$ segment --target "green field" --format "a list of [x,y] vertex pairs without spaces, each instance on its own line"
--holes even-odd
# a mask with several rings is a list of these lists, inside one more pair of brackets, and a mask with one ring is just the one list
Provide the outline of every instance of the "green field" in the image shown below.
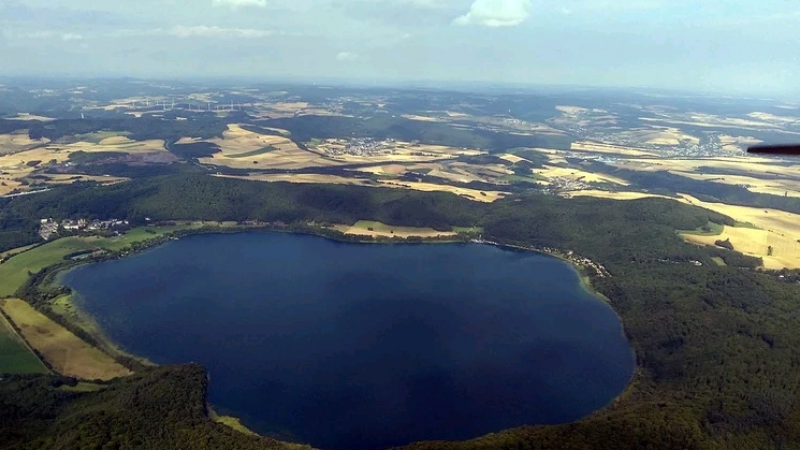
[[454,227],[453,226],[452,231],[458,233],[481,233],[484,231],[483,227]]
[[49,372],[39,359],[31,352],[4,317],[0,313],[0,374],[7,373],[47,373]]
[[711,259],[719,266],[727,266],[727,265],[724,260],[720,257],[712,257]]
[[722,234],[724,230],[724,225],[716,224],[718,223],[708,222],[706,226],[693,230],[678,230],[677,232],[681,234],[692,235],[709,236],[713,236]]
[[93,392],[101,390],[106,388],[107,386],[104,385],[81,381],[74,386],[63,385],[59,387],[60,390],[70,392]]
[[28,279],[28,272],[34,273],[46,267],[62,261],[65,255],[81,250],[89,250],[93,248],[92,244],[86,242],[83,238],[73,237],[66,237],[17,255],[6,262],[0,265],[0,297],[13,295]]
[[2,252],[0,252],[0,258],[3,258],[7,256],[16,254],[21,253],[30,249],[36,246],[38,244],[32,244],[30,245],[16,248],[12,249]]
[[82,141],[91,143],[98,144],[103,140],[107,138],[119,136],[127,136],[131,134],[129,132],[111,131],[100,131],[96,132],[83,134],[76,134],[75,137]]
[[167,227],[150,227],[133,229],[120,236],[108,238],[96,236],[82,237],[73,236],[61,238],[17,255],[0,265],[0,297],[11,296],[24,284],[28,277],[28,272],[35,273],[48,266],[61,262],[66,255],[83,250],[90,250],[99,248],[116,251],[128,246],[133,242],[148,240],[179,229],[191,228],[196,226],[171,226]]
[[499,180],[506,181],[510,183],[513,182],[520,182],[536,184],[539,181],[547,181],[547,178],[537,174],[533,174],[533,175],[529,177],[516,175],[506,175],[499,178]]

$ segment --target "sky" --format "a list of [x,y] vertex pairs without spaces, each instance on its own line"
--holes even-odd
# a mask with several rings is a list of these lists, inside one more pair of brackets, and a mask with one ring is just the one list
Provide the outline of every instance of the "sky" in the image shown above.
[[366,82],[431,81],[664,88],[732,93],[800,94],[800,2],[785,0],[360,0],[0,0],[0,75],[129,76],[147,78],[216,77],[244,77],[254,79],[298,81],[335,78]]

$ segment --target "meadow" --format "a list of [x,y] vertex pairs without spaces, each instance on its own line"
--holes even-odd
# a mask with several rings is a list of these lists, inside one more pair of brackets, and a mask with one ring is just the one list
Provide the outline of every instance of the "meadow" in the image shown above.
[[48,373],[49,371],[33,353],[7,320],[4,315],[0,312],[0,374],[27,373]]
[[131,371],[118,363],[108,355],[80,339],[70,332],[35,309],[26,302],[18,299],[5,299],[0,306],[4,312],[19,329],[21,334],[32,347],[37,350],[53,369],[62,375],[91,380],[95,379],[108,380],[116,377],[130,375]]
[[375,236],[407,238],[411,236],[427,237],[448,236],[456,236],[456,232],[439,231],[431,228],[406,227],[387,225],[380,222],[361,220],[352,225],[334,225],[333,228],[346,234],[377,237]]
[[28,273],[35,273],[46,267],[63,261],[65,256],[80,251],[86,251],[98,249],[117,251],[128,246],[132,243],[154,238],[176,230],[201,226],[197,224],[192,225],[151,227],[134,228],[122,235],[114,237],[86,236],[71,236],[60,238],[20,253],[0,265],[0,297],[12,296],[25,282],[28,278]]

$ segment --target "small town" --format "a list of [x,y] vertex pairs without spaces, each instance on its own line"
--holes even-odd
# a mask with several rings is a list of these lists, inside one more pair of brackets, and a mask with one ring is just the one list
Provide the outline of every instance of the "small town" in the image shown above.
[[366,139],[364,140],[357,140],[347,144],[342,148],[331,149],[331,148],[326,149],[326,153],[330,155],[375,156],[389,150],[389,146],[395,143],[395,139],[389,139],[382,141],[375,141]]
[[60,229],[67,231],[93,231],[108,230],[125,227],[129,225],[128,220],[121,220],[113,218],[106,220],[91,220],[82,218],[74,220],[70,219],[66,219],[59,222],[51,218],[40,219],[40,228],[39,233],[44,240],[47,240]]

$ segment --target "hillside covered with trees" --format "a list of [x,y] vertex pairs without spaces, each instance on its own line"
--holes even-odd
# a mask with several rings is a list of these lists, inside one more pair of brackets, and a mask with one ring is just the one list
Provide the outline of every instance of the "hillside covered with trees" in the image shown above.
[[[429,442],[410,445],[409,449],[718,449],[796,448],[800,443],[800,374],[796,349],[800,347],[800,286],[752,269],[760,262],[726,249],[702,248],[685,243],[674,230],[697,229],[711,222],[732,225],[734,221],[717,213],[665,199],[651,198],[624,202],[587,198],[570,200],[530,192],[487,204],[472,202],[451,194],[346,186],[252,182],[199,175],[176,175],[147,178],[107,187],[81,183],[37,195],[0,200],[0,221],[23,240],[40,217],[73,218],[125,218],[134,222],[188,219],[281,222],[288,224],[325,223],[353,223],[358,220],[374,220],[393,225],[450,229],[454,226],[483,227],[483,238],[514,245],[551,247],[573,251],[606,266],[611,277],[590,276],[594,287],[607,298],[620,316],[637,356],[638,370],[630,387],[612,406],[576,423],[556,426],[518,428],[467,442]],[[103,448],[98,441],[113,442],[109,448],[275,448],[279,443],[238,435],[203,418],[203,398],[206,381],[199,367],[188,366],[148,369],[98,392],[62,394],[57,377],[9,377],[0,383],[0,448]],[[721,257],[728,266],[715,265],[711,257]]]

